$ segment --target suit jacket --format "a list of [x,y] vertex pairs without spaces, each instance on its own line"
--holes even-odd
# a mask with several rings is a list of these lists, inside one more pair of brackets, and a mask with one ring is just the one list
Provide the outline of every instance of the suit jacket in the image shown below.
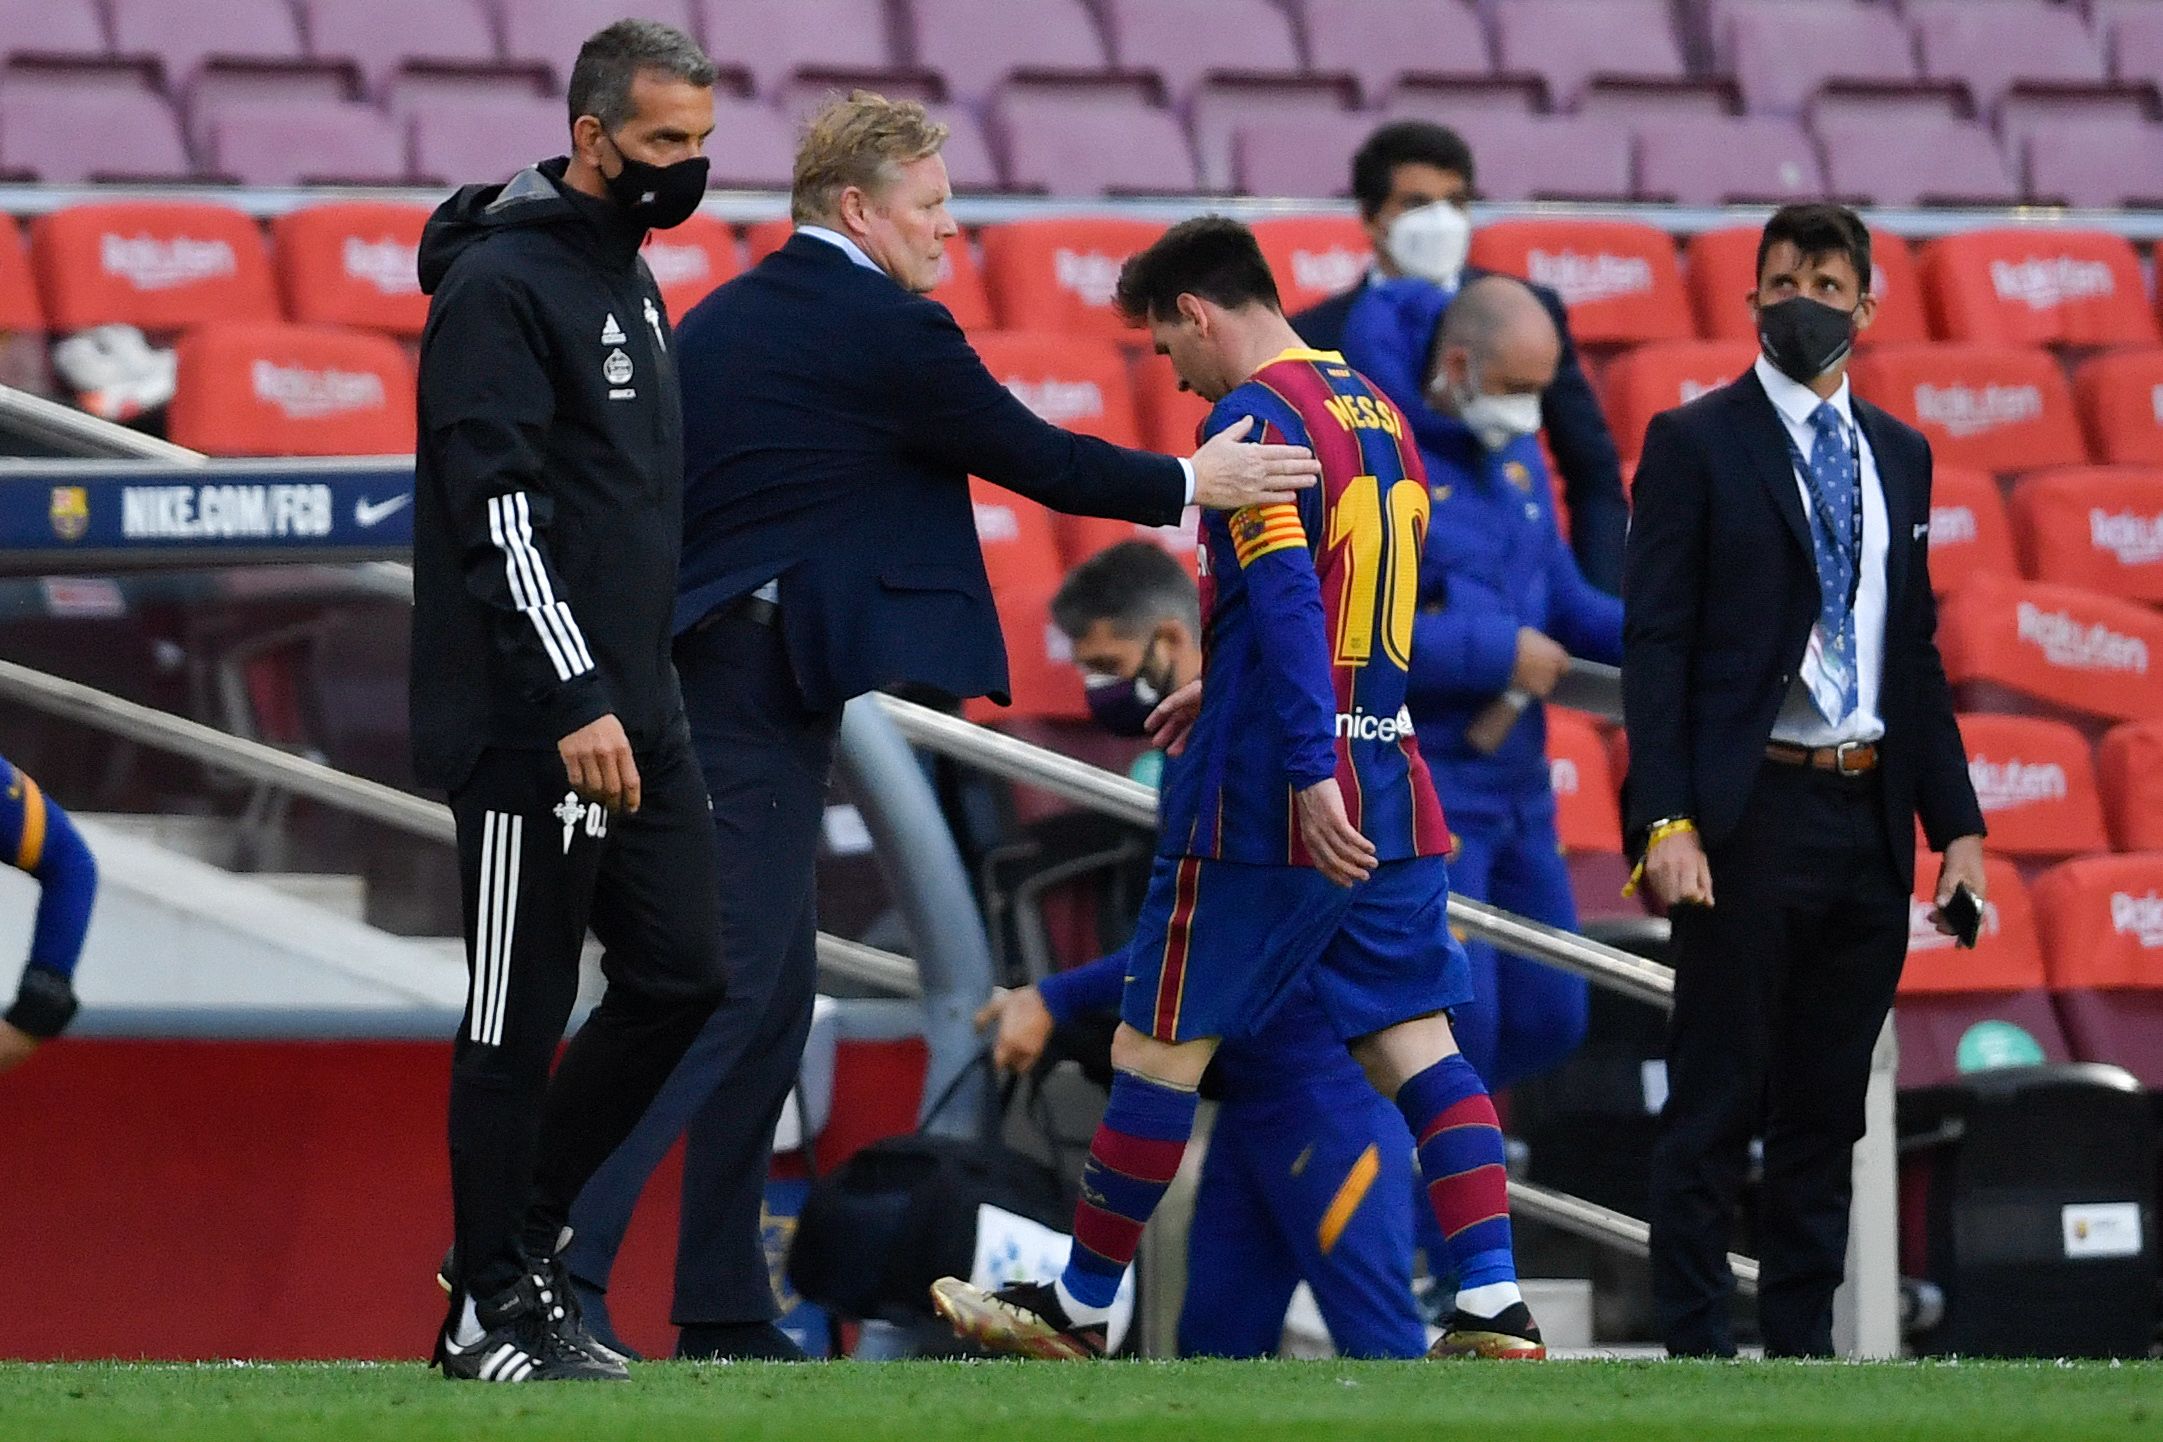
[[678,632],[774,578],[780,581],[781,623],[798,682],[809,704],[825,710],[870,690],[911,682],[958,696],[1008,697],[1008,663],[975,529],[968,477],[975,474],[1063,511],[1160,525],[1178,521],[1186,493],[1178,461],[1076,435],[1040,420],[989,373],[943,304],[915,295],[821,239],[797,235],[755,268],[718,289],[685,316],[677,335],[685,434],[684,546],[675,619]]
[[[1629,507],[1622,488],[1619,455],[1601,408],[1583,369],[1570,330],[1564,303],[1552,287],[1530,285],[1555,322],[1562,348],[1555,377],[1542,396],[1542,416],[1548,444],[1563,480],[1570,517],[1571,543],[1584,576],[1609,594],[1620,594],[1625,533],[1629,523]],[[1365,288],[1363,283],[1291,317],[1293,326],[1307,344],[1318,349],[1341,350],[1348,316]],[[1467,282],[1488,272],[1470,266],[1463,273]]]
[[[1624,708],[1631,762],[1625,797],[1626,828],[1634,841],[1657,819],[1693,816],[1706,846],[1715,848],[1735,830],[1754,783],[1778,712],[1801,663],[1819,607],[1820,592],[1803,504],[1781,419],[1754,372],[1652,420],[1637,475],[1624,589]],[[1885,726],[1880,755],[1883,802],[1897,868],[1912,881],[1914,819],[1919,813],[1932,848],[1984,830],[1935,637],[1936,615],[1927,562],[1932,460],[1924,435],[1857,396],[1852,402],[1883,485],[1888,525],[1886,622],[1879,710]]]

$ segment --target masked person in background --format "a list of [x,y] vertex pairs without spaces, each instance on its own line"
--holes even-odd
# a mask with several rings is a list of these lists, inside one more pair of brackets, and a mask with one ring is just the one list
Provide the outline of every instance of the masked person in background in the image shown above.
[[[1341,1355],[1406,1359],[1424,1356],[1428,1337],[1410,1286],[1415,1244],[1412,1136],[1398,1111],[1374,1089],[1332,1031],[1308,982],[1293,987],[1274,1017],[1249,1037],[1224,1043],[1206,1087],[1220,1102],[1196,1197],[1179,1334],[1181,1355],[1250,1358],[1276,1354],[1295,1287],[1307,1281]],[[1111,547],[1072,571],[1051,605],[1055,623],[1071,639],[1093,717],[1115,735],[1143,736],[1158,700],[1202,675],[1199,601],[1194,583],[1176,560],[1154,545],[1137,540]],[[1023,1072],[1038,1062],[1054,1029],[1093,1012],[1116,1013],[1128,965],[1123,949],[1091,964],[1055,974],[1037,985],[999,993],[977,1016],[979,1027],[996,1028],[994,1059],[1003,1068]]]
[[[1371,134],[1352,160],[1351,187],[1375,253],[1374,267],[1361,284],[1290,318],[1303,340],[1317,348],[1338,350],[1406,412],[1423,446],[1438,441],[1448,423],[1423,402],[1421,368],[1427,346],[1405,351],[1392,343],[1397,332],[1373,310],[1389,306],[1383,294],[1387,282],[1423,282],[1450,294],[1485,272],[1467,263],[1474,235],[1469,210],[1476,179],[1474,159],[1466,142],[1451,129],[1423,120],[1387,123]],[[1618,596],[1628,512],[1615,442],[1576,354],[1562,298],[1548,287],[1531,286],[1558,333],[1559,353],[1553,380],[1538,394],[1540,418],[1566,490],[1572,547],[1583,575],[1602,590]]]

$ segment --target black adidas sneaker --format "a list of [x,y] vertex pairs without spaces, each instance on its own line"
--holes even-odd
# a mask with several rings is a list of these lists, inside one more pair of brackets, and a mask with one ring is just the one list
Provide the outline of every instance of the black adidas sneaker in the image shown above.
[[[588,1326],[578,1288],[565,1261],[573,1230],[567,1227],[560,1232],[556,1249],[545,1259],[526,1258],[529,1265],[553,1294],[564,1315],[557,1330],[573,1343],[602,1363],[620,1367],[641,1358],[611,1337],[605,1338]],[[456,1299],[458,1272],[456,1245],[446,1251],[436,1278],[439,1288]]]

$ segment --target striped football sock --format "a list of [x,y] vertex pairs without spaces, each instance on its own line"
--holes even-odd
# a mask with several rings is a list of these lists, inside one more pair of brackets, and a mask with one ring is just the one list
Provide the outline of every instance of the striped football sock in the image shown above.
[[1123,1071],[1115,1076],[1107,1109],[1093,1140],[1082,1178],[1069,1263],[1058,1283],[1058,1294],[1072,1321],[1086,1325],[1102,1321],[1135,1254],[1143,1228],[1176,1173],[1194,1123],[1198,1093]]
[[[1494,1108],[1479,1074],[1462,1056],[1452,1054],[1409,1079],[1397,1092],[1396,1101],[1418,1142],[1418,1160],[1432,1206],[1456,1273],[1460,1296],[1491,1305],[1499,1297],[1505,1305],[1518,1299],[1507,1191],[1504,1143]],[[1506,1291],[1487,1289],[1508,1283]],[[1479,1313],[1492,1316],[1500,1306]]]

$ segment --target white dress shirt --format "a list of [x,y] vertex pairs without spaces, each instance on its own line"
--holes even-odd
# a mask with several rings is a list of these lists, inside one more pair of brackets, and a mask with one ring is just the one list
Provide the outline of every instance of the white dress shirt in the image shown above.
[[[1809,419],[1821,403],[1831,404],[1839,415],[1845,435],[1859,450],[1863,516],[1859,580],[1853,610],[1856,636],[1857,702],[1855,710],[1837,724],[1826,722],[1800,675],[1792,681],[1772,730],[1773,740],[1817,748],[1849,741],[1876,741],[1885,734],[1879,706],[1883,666],[1887,594],[1888,517],[1883,487],[1871,447],[1854,419],[1849,382],[1844,376],[1834,395],[1824,402],[1811,389],[1781,373],[1760,354],[1754,370],[1801,457],[1807,462],[1817,435]],[[1815,504],[1806,472],[1795,472],[1805,518],[1816,526]]]

